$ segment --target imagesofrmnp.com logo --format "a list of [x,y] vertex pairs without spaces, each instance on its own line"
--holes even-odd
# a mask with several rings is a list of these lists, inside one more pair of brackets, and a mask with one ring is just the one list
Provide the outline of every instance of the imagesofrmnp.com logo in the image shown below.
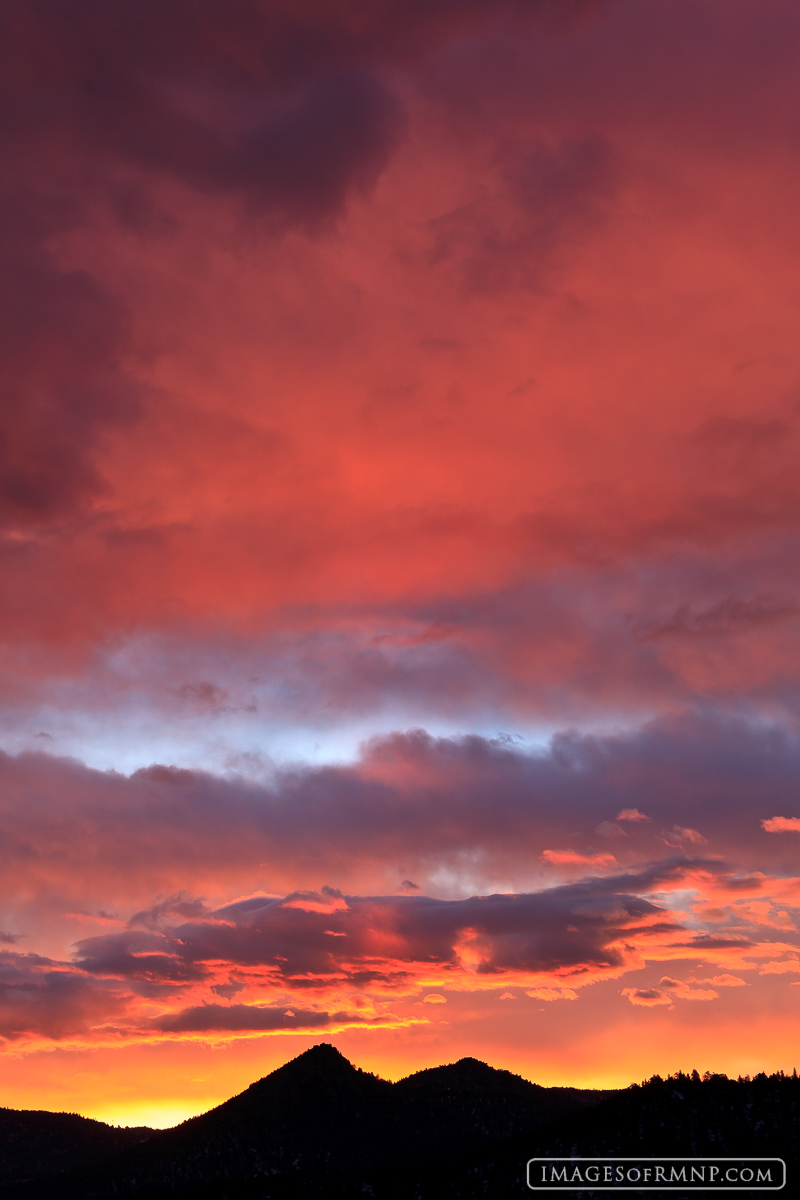
[[596,1191],[705,1191],[739,1191],[743,1192],[780,1190],[786,1186],[786,1164],[781,1158],[571,1158],[532,1158],[527,1165],[527,1184],[532,1191],[575,1191],[589,1189]]

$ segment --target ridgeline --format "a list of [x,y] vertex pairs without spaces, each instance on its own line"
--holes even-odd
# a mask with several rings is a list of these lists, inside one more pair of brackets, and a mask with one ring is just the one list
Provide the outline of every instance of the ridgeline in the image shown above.
[[680,1074],[615,1091],[545,1088],[471,1058],[417,1073],[393,1084],[354,1067],[331,1045],[321,1043],[221,1105],[170,1130],[117,1129],[73,1115],[0,1110],[0,1200],[300,1200],[463,1200],[530,1196],[525,1181],[526,1160],[537,1155],[715,1155],[780,1156],[787,1161],[790,1180],[795,1179],[800,1136],[800,1080],[781,1074],[734,1080],[721,1075]]

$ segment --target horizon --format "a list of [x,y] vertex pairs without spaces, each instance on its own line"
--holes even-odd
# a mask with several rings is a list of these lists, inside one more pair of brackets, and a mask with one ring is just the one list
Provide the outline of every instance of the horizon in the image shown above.
[[0,1104],[165,1127],[215,1106],[320,1037],[383,1079],[469,1056],[547,1086],[611,1087],[696,1066],[733,1077],[794,1069],[800,1043],[800,365],[797,220],[800,9],[788,0],[406,0],[207,0],[199,7],[178,0],[10,0],[0,15],[0,131],[7,168],[0,232]]
[[[395,1084],[427,1071],[459,1066],[462,1062],[470,1062],[487,1067],[491,1070],[504,1071],[542,1088],[556,1088],[573,1085],[542,1085],[516,1072],[510,1072],[505,1068],[495,1068],[479,1059],[466,1055],[452,1062],[437,1063],[433,1066],[423,1067],[395,1079],[388,1079],[375,1072],[367,1072],[349,1059],[332,1043],[321,1042],[315,1044],[276,1067],[266,1075],[254,1080],[241,1091],[226,1097],[211,1108],[191,1113],[172,1124],[148,1125],[145,1121],[139,1125],[108,1121],[104,1123],[117,1128],[129,1128],[172,1129],[197,1116],[201,1116],[229,1100],[245,1094],[252,1087],[265,1081],[271,1075],[314,1051],[327,1047],[337,1052],[351,1068],[359,1072],[363,1072],[383,1081]],[[663,1077],[659,1073],[640,1081],[633,1080],[620,1087],[576,1089],[583,1090],[606,1091],[612,1093],[638,1087],[643,1087],[654,1082],[664,1082],[674,1079],[696,1078],[700,1082],[705,1082],[710,1078],[723,1078],[730,1082],[750,1082],[751,1078],[750,1074],[731,1078],[723,1073],[701,1072],[694,1068],[690,1071],[667,1072]],[[779,1070],[771,1074],[788,1078],[797,1078],[796,1067],[791,1072]],[[61,1110],[55,1115],[86,1115]],[[768,1074],[763,1072],[757,1074]]]

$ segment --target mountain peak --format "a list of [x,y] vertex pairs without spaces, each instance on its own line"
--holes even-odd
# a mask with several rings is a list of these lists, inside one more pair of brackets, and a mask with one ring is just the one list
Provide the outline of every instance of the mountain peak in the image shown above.
[[331,1043],[321,1042],[311,1047],[291,1061],[295,1062],[302,1059],[335,1062],[337,1059],[351,1067],[352,1065],[341,1052],[340,1050]]
[[510,1091],[519,1097],[541,1095],[546,1089],[504,1069],[493,1068],[484,1062],[473,1057],[463,1057],[456,1062],[422,1070],[403,1079],[396,1086],[407,1092],[414,1092],[420,1089],[428,1091],[486,1094]]
[[[339,1104],[346,1098],[374,1097],[386,1090],[391,1090],[392,1085],[356,1067],[332,1044],[323,1042],[311,1047],[271,1073],[253,1083],[243,1092],[219,1107],[244,1111],[252,1105],[275,1104],[286,1111],[294,1104]],[[206,1120],[202,1117],[193,1120]]]
[[360,1068],[355,1067],[333,1044],[322,1042],[311,1047],[273,1072],[269,1078],[293,1075],[302,1075],[317,1074],[334,1077],[365,1075]]

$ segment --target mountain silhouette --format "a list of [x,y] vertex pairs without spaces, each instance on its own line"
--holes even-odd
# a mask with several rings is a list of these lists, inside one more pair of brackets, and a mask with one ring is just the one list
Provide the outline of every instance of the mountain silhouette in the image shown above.
[[[167,1131],[119,1130],[60,1114],[5,1114],[28,1121],[27,1142],[15,1153],[0,1145],[1,1200],[125,1200],[364,1200],[457,1200],[526,1195],[525,1163],[540,1154],[762,1154],[796,1160],[800,1109],[800,1081],[781,1075],[736,1081],[720,1076],[676,1076],[617,1091],[545,1088],[471,1058],[419,1072],[393,1084],[355,1067],[332,1046],[324,1043],[309,1050],[213,1110]],[[71,1136],[75,1138],[73,1161],[65,1150]],[[97,1143],[87,1151],[90,1126]]]
[[[309,1050],[213,1110],[167,1131],[151,1131],[147,1141],[119,1151],[112,1160],[75,1171],[61,1171],[58,1177],[59,1197],[102,1200],[108,1197],[206,1196],[301,1196],[347,1194],[355,1175],[380,1176],[423,1170],[431,1161],[454,1157],[493,1145],[602,1098],[604,1093],[541,1087],[472,1059],[425,1071],[394,1084],[354,1067],[337,1049],[324,1043]],[[13,1188],[2,1187],[0,1195],[31,1198],[52,1195],[49,1182],[20,1183],[31,1175],[17,1175]]]
[[146,1128],[115,1128],[102,1122],[72,1114],[17,1110],[0,1108],[0,1181],[17,1181],[28,1180],[98,1163],[129,1147],[139,1144],[152,1136],[153,1130]]

